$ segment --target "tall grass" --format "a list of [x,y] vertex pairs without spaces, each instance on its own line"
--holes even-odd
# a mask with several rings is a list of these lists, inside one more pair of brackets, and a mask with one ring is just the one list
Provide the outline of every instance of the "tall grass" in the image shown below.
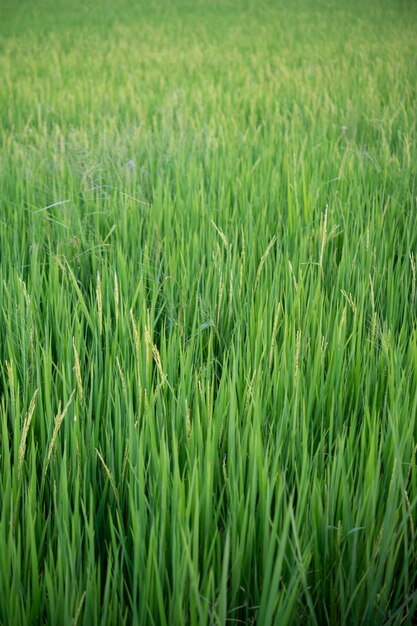
[[407,0],[256,2],[242,0],[206,2],[30,2],[4,3],[0,23],[0,451],[0,621],[1,625],[224,624],[293,625],[412,624],[417,605],[417,481],[416,168],[417,4]]

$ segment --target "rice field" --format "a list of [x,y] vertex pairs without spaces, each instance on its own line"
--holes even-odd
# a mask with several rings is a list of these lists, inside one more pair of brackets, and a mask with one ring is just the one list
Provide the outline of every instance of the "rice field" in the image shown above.
[[0,626],[225,625],[287,626],[410,625],[417,624],[417,35],[417,3],[413,0],[153,0],[72,0],[1,0],[0,17]]

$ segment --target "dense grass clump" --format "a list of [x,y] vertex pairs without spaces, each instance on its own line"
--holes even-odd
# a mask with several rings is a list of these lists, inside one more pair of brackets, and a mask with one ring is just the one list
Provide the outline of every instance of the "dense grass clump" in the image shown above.
[[417,4],[412,0],[300,0],[128,1],[3,0],[0,11],[0,549],[0,625],[58,624],[62,626],[256,624],[260,626],[413,624],[417,608],[417,286],[417,140]]

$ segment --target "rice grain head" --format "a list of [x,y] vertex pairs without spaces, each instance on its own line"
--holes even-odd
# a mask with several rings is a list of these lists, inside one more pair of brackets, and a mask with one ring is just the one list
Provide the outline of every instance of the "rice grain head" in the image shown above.
[[75,365],[76,380],[79,394],[80,401],[82,404],[83,400],[83,387],[81,373],[80,362],[78,352],[76,348],[75,342],[75,338],[73,336],[73,346]]
[[272,364],[274,347],[279,317],[280,312],[281,308],[281,302],[279,302],[276,311],[274,319],[272,332],[271,337],[271,341],[269,353],[269,361],[268,365],[270,370]]
[[114,274],[114,293],[115,309],[115,313],[116,325],[118,321],[119,311],[119,290],[117,273],[115,271]]
[[99,329],[100,337],[102,334],[103,327],[102,314],[102,301],[101,280],[100,274],[98,271],[97,278],[96,292],[97,300],[98,315],[99,325]]
[[36,404],[36,400],[39,390],[40,389],[36,389],[30,403],[28,411],[25,418],[23,428],[21,442],[19,447],[18,456],[18,479],[20,480],[21,476],[21,472],[24,460],[26,448],[26,443],[29,430],[33,416]]
[[256,290],[261,273],[265,262],[277,239],[278,238],[275,234],[272,239],[268,245],[263,255],[259,264],[255,281],[254,288],[253,292],[254,291]]
[[321,224],[321,247],[319,264],[320,268],[322,268],[325,249],[326,244],[327,240],[327,230],[328,210],[328,206],[326,206],[326,207],[323,218]]
[[57,417],[56,415],[54,429],[50,445],[48,450],[46,466],[45,467],[45,474],[55,447],[60,428],[71,403],[75,394],[75,388],[71,394],[69,399],[65,406],[63,411],[61,413],[61,402],[59,403]]
[[296,384],[298,380],[299,372],[299,362],[300,358],[301,342],[301,331],[300,328],[297,332],[296,339],[295,363],[294,372],[294,384]]

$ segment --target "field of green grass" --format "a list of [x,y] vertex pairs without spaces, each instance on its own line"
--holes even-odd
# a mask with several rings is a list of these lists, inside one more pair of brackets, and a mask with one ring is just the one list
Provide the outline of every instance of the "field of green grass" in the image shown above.
[[382,626],[417,623],[417,4],[414,0],[86,0],[0,0],[0,626],[108,626],[133,625]]

